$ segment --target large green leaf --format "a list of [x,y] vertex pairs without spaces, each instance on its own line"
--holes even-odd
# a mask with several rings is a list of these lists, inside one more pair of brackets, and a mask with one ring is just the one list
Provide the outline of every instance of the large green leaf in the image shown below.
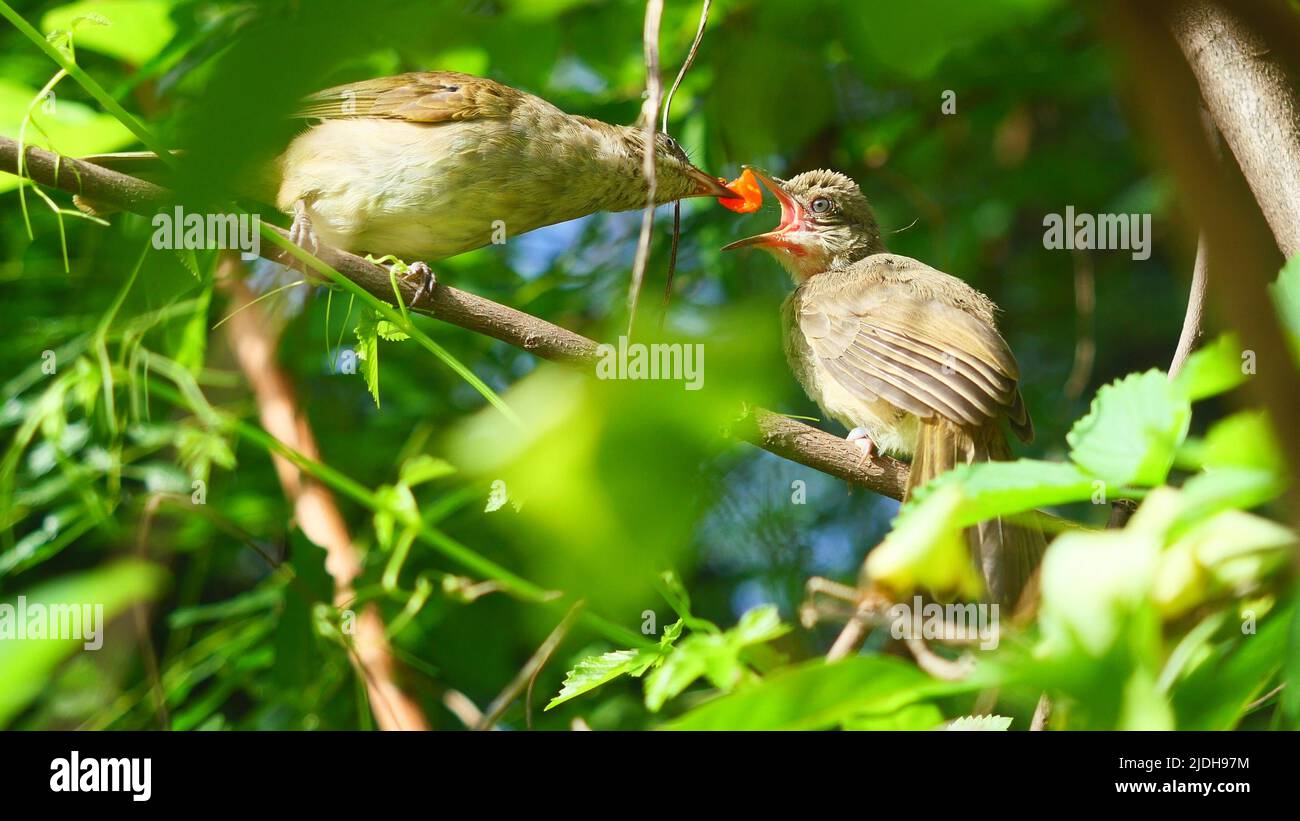
[[943,682],[931,678],[912,665],[898,659],[874,656],[854,656],[832,663],[817,659],[775,673],[756,685],[706,703],[667,725],[665,729],[686,730],[806,730],[830,728],[863,713],[889,713],[922,700],[972,689],[978,685],[967,682]]
[[1144,373],[1131,375],[1098,391],[1088,414],[1077,422],[1067,436],[1071,449],[1071,458],[1084,469],[1113,484],[1157,485],[1164,481],[1173,462],[1176,450],[1186,435],[1191,416],[1190,403],[1185,394],[1171,384],[1164,373],[1158,370],[1151,370]]
[[939,594],[949,593],[976,598],[984,588],[981,579],[970,559],[969,552],[957,518],[963,500],[961,488],[956,485],[948,485],[931,494],[923,505],[919,505],[907,516],[900,519],[885,540],[868,554],[865,569],[872,582],[886,586],[897,595],[905,595],[919,587]]
[[918,490],[900,513],[900,519],[914,515],[930,517],[934,513],[923,508],[929,498],[943,487],[956,486],[960,488],[961,502],[953,513],[955,525],[963,527],[992,518],[1031,510],[1042,507],[1086,500],[1099,495],[1105,500],[1112,488],[1107,488],[1105,482],[1069,463],[1022,459],[1008,462],[986,462],[962,466],[942,474]]
[[[64,577],[36,588],[23,596],[29,616],[34,605],[86,605],[102,607],[102,622],[98,626],[102,632],[110,621],[132,604],[154,597],[163,588],[165,573],[155,565],[136,561],[119,561],[97,569]],[[45,639],[18,639],[7,634],[8,628],[16,629],[17,601],[5,602],[0,613],[0,726],[6,725],[45,685],[55,666],[85,646],[85,641],[75,638]]]
[[918,731],[939,729],[943,726],[944,718],[942,711],[934,704],[925,702],[911,704],[894,711],[883,713],[868,712],[849,718],[842,723],[842,729],[858,731]]
[[1226,334],[1193,353],[1187,360],[1174,381],[1176,387],[1184,392],[1189,400],[1196,401],[1228,391],[1244,382],[1246,378],[1240,344],[1234,335]]

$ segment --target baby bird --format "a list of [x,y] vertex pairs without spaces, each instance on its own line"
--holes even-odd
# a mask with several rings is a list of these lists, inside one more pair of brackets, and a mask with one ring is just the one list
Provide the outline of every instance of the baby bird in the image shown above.
[[[1002,424],[1004,420],[1023,442],[1032,440],[1033,426],[1018,387],[1019,369],[1011,351],[995,327],[995,303],[963,281],[910,258],[887,253],[869,203],[853,180],[836,172],[818,169],[784,181],[756,174],[778,199],[783,215],[776,229],[730,244],[724,250],[753,246],[771,252],[797,285],[782,307],[785,353],[796,378],[825,413],[851,429],[848,439],[857,442],[868,457],[877,450],[912,460],[905,500],[926,481],[960,464],[1012,458]],[[1046,546],[1042,533],[991,519],[967,530],[967,538],[991,600],[1014,606]]]

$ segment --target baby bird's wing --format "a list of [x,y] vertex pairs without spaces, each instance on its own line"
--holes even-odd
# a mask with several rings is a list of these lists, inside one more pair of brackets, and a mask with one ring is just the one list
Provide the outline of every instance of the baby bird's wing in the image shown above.
[[[940,416],[960,425],[983,426],[1007,415],[1017,435],[1027,441],[1032,437],[1032,425],[1018,389],[1019,368],[1005,341],[990,324],[905,281],[885,281],[865,275],[835,288],[811,288],[801,301],[798,322],[809,347],[824,369],[846,390],[869,402],[880,398],[925,420]],[[946,276],[917,262],[917,276]],[[872,257],[857,264],[872,265]]]
[[298,115],[303,118],[340,119],[368,118],[397,119],[423,123],[435,123],[507,116],[522,96],[522,92],[491,80],[455,72],[417,72],[363,81],[324,90],[308,97]]

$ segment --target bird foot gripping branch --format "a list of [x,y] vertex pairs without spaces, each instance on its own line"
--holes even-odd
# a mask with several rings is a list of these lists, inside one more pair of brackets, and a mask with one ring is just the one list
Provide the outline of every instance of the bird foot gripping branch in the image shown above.
[[369,262],[382,266],[386,265],[394,279],[415,288],[415,292],[410,301],[410,307],[416,307],[424,300],[431,296],[438,283],[436,275],[424,260],[407,263],[392,254],[377,258],[369,254],[364,258]]
[[854,444],[863,454],[858,463],[858,468],[866,461],[872,458],[876,449],[875,443],[871,438],[866,428],[858,426],[852,429],[847,436],[846,440]]

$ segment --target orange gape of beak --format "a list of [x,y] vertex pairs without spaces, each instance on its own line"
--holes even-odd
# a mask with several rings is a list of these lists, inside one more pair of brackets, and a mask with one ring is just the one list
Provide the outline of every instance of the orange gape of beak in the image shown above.
[[782,213],[780,224],[771,231],[742,239],[725,246],[721,250],[726,251],[751,246],[760,246],[770,248],[783,248],[799,254],[804,250],[803,245],[790,236],[804,230],[802,208],[784,189],[781,185],[769,176],[759,171],[746,169],[745,174],[757,179],[772,192],[777,199]]
[[759,209],[762,203],[762,190],[751,169],[746,168],[740,177],[728,183],[719,178],[719,182],[724,182],[727,188],[739,196],[735,198],[719,199],[720,204],[732,211],[738,213],[751,213]]

